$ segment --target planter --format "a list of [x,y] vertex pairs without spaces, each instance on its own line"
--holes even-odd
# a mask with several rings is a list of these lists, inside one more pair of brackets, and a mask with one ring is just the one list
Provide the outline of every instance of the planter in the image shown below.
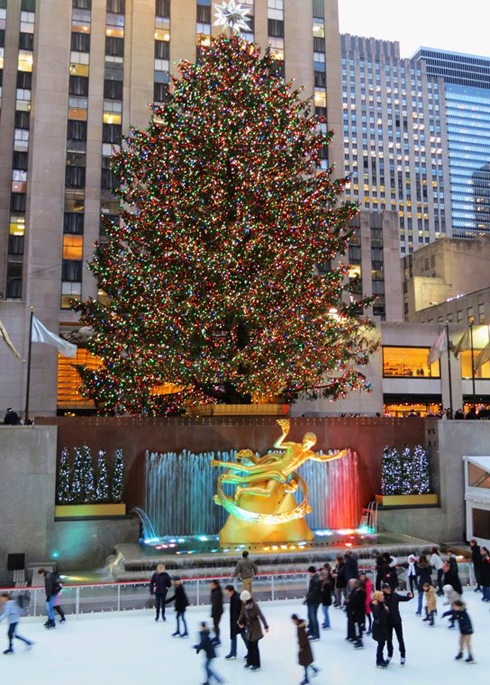
[[72,519],[95,518],[122,516],[126,516],[126,504],[123,503],[119,504],[110,503],[106,504],[85,504],[55,505],[55,518],[60,519]]
[[290,405],[277,403],[256,403],[252,404],[212,404],[200,405],[188,408],[187,413],[191,416],[196,417],[203,416],[289,416],[290,412]]
[[376,502],[384,507],[395,507],[399,508],[412,507],[437,506],[439,503],[437,494],[422,494],[416,495],[376,495]]

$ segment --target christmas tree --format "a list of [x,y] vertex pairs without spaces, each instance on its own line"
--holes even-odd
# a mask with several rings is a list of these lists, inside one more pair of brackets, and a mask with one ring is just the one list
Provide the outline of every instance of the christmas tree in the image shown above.
[[121,503],[123,500],[124,474],[123,453],[122,448],[118,448],[116,451],[111,483],[111,498],[114,503]]
[[430,468],[426,450],[421,445],[417,445],[414,450],[413,461],[414,465],[415,483],[414,494],[427,494],[431,492],[430,483]]
[[71,501],[74,503],[79,504],[84,502],[83,471],[83,461],[80,449],[81,448],[75,447],[75,455],[72,475],[71,488]]
[[93,463],[92,457],[88,446],[83,446],[83,463],[82,467],[84,500],[85,503],[93,503],[95,496],[95,481]]
[[68,504],[72,502],[70,486],[70,463],[68,450],[65,446],[61,453],[58,476],[57,501],[60,504]]
[[[92,398],[101,414],[121,410],[134,414],[165,414],[199,402],[248,402],[275,396],[289,401],[302,392],[337,398],[350,389],[370,387],[358,367],[366,364],[375,344],[366,333],[370,325],[360,314],[367,302],[344,296],[347,267],[336,258],[345,253],[357,205],[340,201],[346,180],[334,180],[325,160],[330,135],[299,90],[279,77],[273,57],[240,38],[221,36],[202,49],[199,64],[183,63],[164,104],[155,108],[147,130],[132,129],[113,161],[113,172],[120,184],[117,193],[122,205],[119,222],[105,225],[108,240],[98,245],[90,268],[109,301],[74,303],[83,323],[94,328],[87,347],[104,364],[95,370],[79,366],[84,395]],[[174,394],[158,394],[169,387]]]
[[410,448],[406,445],[402,453],[402,470],[400,484],[400,494],[407,495],[414,494],[416,485],[416,476],[414,462],[412,457]]
[[99,503],[105,503],[110,501],[110,492],[108,471],[106,453],[104,450],[100,450],[98,455],[97,468],[97,483],[95,495],[95,501]]
[[401,486],[402,476],[402,464],[397,449],[386,446],[383,451],[382,464],[382,495],[394,495],[401,494],[402,484]]

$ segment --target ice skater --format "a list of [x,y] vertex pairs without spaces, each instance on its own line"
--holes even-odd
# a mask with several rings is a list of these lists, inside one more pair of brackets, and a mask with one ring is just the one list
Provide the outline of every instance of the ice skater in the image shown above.
[[347,610],[347,640],[354,643],[355,649],[363,649],[362,635],[364,630],[365,618],[366,592],[364,583],[354,579],[350,579],[349,584],[350,592],[347,599],[346,612]]
[[329,607],[332,605],[332,592],[334,584],[334,580],[331,573],[331,567],[327,562],[320,571],[321,585],[321,599],[323,615],[322,629],[330,629]]
[[425,608],[426,616],[423,620],[425,622],[429,622],[429,626],[434,626],[434,617],[437,609],[437,605],[436,592],[434,588],[431,583],[425,582],[423,586],[426,602]]
[[[172,637],[179,637],[184,638],[188,637],[188,631],[185,616],[186,609],[189,605],[189,601],[184,588],[180,577],[173,577],[172,584],[174,588],[174,596],[165,600],[165,605],[175,601],[175,607],[177,623],[176,630],[172,635]],[[180,623],[181,619],[183,626],[183,633],[180,632]]]
[[231,645],[229,654],[225,656],[225,660],[231,660],[237,658],[237,638],[240,634],[248,653],[248,647],[244,632],[244,630],[239,628],[238,623],[242,607],[240,596],[234,589],[233,585],[227,585],[225,589],[230,601],[229,605],[230,621],[230,635]]
[[13,640],[14,638],[23,642],[30,648],[34,643],[26,638],[18,635],[16,631],[20,618],[20,608],[18,602],[12,598],[7,592],[0,594],[0,622],[6,619],[8,623],[8,633],[9,647],[3,653],[6,655],[14,653],[13,644]]
[[[461,599],[461,595],[455,591],[451,585],[443,585],[443,591],[446,599],[443,603],[443,605],[453,606],[454,601]],[[455,620],[452,613],[448,612],[450,616],[448,629],[455,629]],[[447,611],[443,616],[448,615]]]
[[259,640],[263,638],[263,634],[261,621],[267,634],[269,631],[269,627],[265,618],[260,608],[248,591],[244,590],[240,596],[242,603],[242,608],[238,623],[239,628],[243,629],[246,628],[246,635],[248,650],[245,668],[249,668],[254,672],[260,669],[261,666],[259,648]]
[[162,621],[166,621],[166,606],[165,602],[167,593],[172,584],[169,574],[166,572],[166,568],[164,564],[158,564],[156,571],[153,574],[150,581],[150,595],[155,597],[155,606],[156,614],[155,621],[158,621],[160,616],[160,612],[161,610]]
[[299,650],[298,658],[300,666],[304,667],[305,673],[304,679],[301,681],[300,685],[307,685],[310,681],[308,675],[309,668],[313,671],[313,678],[318,674],[319,670],[315,665],[311,645],[306,632],[306,622],[295,614],[293,614],[291,618],[293,623],[297,628],[297,634]]
[[384,658],[384,648],[388,638],[389,628],[389,610],[385,603],[385,597],[383,592],[378,590],[373,593],[373,598],[371,604],[371,608],[373,619],[372,638],[378,643],[376,655],[376,666],[382,668],[387,668],[389,663]]
[[55,618],[55,609],[54,609],[58,595],[61,589],[57,574],[55,572],[40,568],[38,574],[44,578],[44,582],[46,595],[46,604],[48,619],[44,625],[45,629],[51,629],[56,627]]
[[453,619],[458,622],[460,630],[460,638],[459,651],[455,658],[457,661],[463,658],[465,647],[467,650],[469,656],[465,659],[466,663],[475,663],[471,648],[471,636],[473,633],[473,629],[470,617],[467,612],[465,603],[461,599],[453,601],[452,609],[443,613],[442,618],[448,615],[452,615]]
[[310,640],[320,640],[320,632],[318,618],[318,609],[322,600],[322,588],[320,576],[317,572],[315,566],[309,566],[308,571],[310,578],[307,594],[305,601],[308,612],[308,635]]
[[430,551],[431,551],[430,563],[432,567],[437,573],[437,596],[443,596],[443,576],[444,572],[443,567],[443,562],[441,558],[438,550],[436,547],[432,547]]
[[258,574],[258,568],[256,563],[249,558],[249,552],[245,549],[242,553],[242,559],[237,562],[235,570],[233,574],[234,577],[238,577],[242,580],[243,589],[249,591],[247,592],[252,593],[252,585],[253,577]]
[[223,592],[220,584],[218,580],[213,580],[210,582],[211,596],[211,615],[213,622],[215,637],[213,640],[213,644],[217,646],[221,644],[220,639],[220,629],[219,625],[223,614]]
[[211,685],[212,678],[214,678],[218,684],[224,682],[222,678],[211,668],[211,663],[216,657],[215,647],[210,637],[210,632],[205,622],[201,622],[200,638],[200,642],[194,646],[198,655],[203,650],[205,654],[205,659],[204,666],[206,679],[204,685]]
[[60,582],[59,584],[59,589],[56,595],[56,598],[54,604],[54,611],[60,616],[60,620],[59,623],[63,623],[66,622],[65,612],[64,611],[61,605],[62,586]]
[[365,614],[365,619],[367,618],[368,623],[367,632],[366,629],[366,620],[363,627],[366,632],[366,635],[371,635],[372,630],[372,626],[371,601],[373,589],[371,581],[365,573],[360,573],[360,581],[364,583],[366,593]]
[[404,641],[402,620],[399,608],[399,603],[409,601],[413,598],[413,593],[409,592],[406,596],[393,591],[390,583],[385,583],[382,588],[385,596],[385,602],[389,612],[388,635],[387,641],[388,653],[387,661],[390,662],[393,656],[393,630],[397,638],[400,654],[400,664],[403,665],[406,663],[406,650]]
[[428,582],[431,586],[432,578],[432,570],[426,556],[422,554],[415,565],[415,568],[417,581],[418,601],[416,615],[421,615],[424,595],[424,584]]

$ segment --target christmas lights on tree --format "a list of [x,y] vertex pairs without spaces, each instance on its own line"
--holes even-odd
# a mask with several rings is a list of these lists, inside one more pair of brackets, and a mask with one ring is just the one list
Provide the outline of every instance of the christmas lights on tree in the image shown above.
[[385,447],[383,451],[382,464],[382,476],[381,491],[383,495],[401,495],[424,494],[430,493],[430,469],[426,451],[422,446],[418,445],[413,449],[413,454],[407,445],[403,450],[401,460],[397,448]]
[[401,487],[402,465],[397,449],[386,446],[383,451],[382,464],[382,495],[396,495],[401,493]]
[[410,448],[406,445],[402,452],[402,456],[401,460],[402,464],[401,483],[401,494],[414,494],[414,488],[416,488],[414,463],[411,454]]
[[84,502],[83,473],[83,461],[80,448],[76,447],[74,448],[75,455],[72,475],[71,488],[71,501],[74,503],[79,504]]
[[426,450],[421,445],[417,445],[414,450],[413,458],[415,479],[415,488],[416,494],[428,494],[431,492],[430,481],[430,466]]
[[95,494],[95,502],[100,503],[106,503],[110,501],[110,492],[108,471],[106,453],[104,450],[99,450],[97,465],[97,484]]
[[111,483],[111,498],[112,502],[117,503],[123,502],[124,474],[123,452],[122,448],[118,448],[116,451]]
[[82,474],[84,503],[89,503],[93,502],[95,498],[95,482],[93,462],[89,447],[85,445],[83,448],[83,455]]
[[64,447],[61,453],[58,476],[57,497],[57,502],[60,504],[67,504],[71,503],[72,499],[70,484],[70,475],[71,471],[70,466],[70,462],[68,449]]
[[[361,314],[368,301],[345,297],[347,266],[337,259],[346,252],[351,220],[358,211],[356,204],[341,201],[346,179],[332,180],[332,169],[323,168],[331,133],[323,133],[320,119],[312,115],[312,106],[292,84],[284,82],[269,51],[262,56],[257,48],[238,36],[221,36],[202,47],[199,64],[183,63],[164,104],[156,108],[147,130],[132,129],[114,158],[113,171],[120,184],[121,217],[118,223],[106,223],[107,241],[98,245],[90,268],[109,300],[74,303],[83,323],[95,331],[86,346],[103,362],[98,370],[79,366],[84,395],[93,399],[99,412],[156,415],[182,412],[189,404],[260,401],[273,396],[289,401],[301,394],[338,398],[351,389],[370,389],[360,370],[377,344],[366,333],[372,326]],[[160,394],[157,389],[171,386],[173,394]],[[319,266],[331,265],[323,276]]]

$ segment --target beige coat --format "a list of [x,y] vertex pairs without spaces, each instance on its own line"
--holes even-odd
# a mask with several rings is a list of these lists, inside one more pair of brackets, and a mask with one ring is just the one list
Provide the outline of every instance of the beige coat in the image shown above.
[[427,590],[423,592],[425,592],[426,600],[426,606],[429,612],[430,611],[435,611],[436,609],[436,593],[435,588],[431,587]]

